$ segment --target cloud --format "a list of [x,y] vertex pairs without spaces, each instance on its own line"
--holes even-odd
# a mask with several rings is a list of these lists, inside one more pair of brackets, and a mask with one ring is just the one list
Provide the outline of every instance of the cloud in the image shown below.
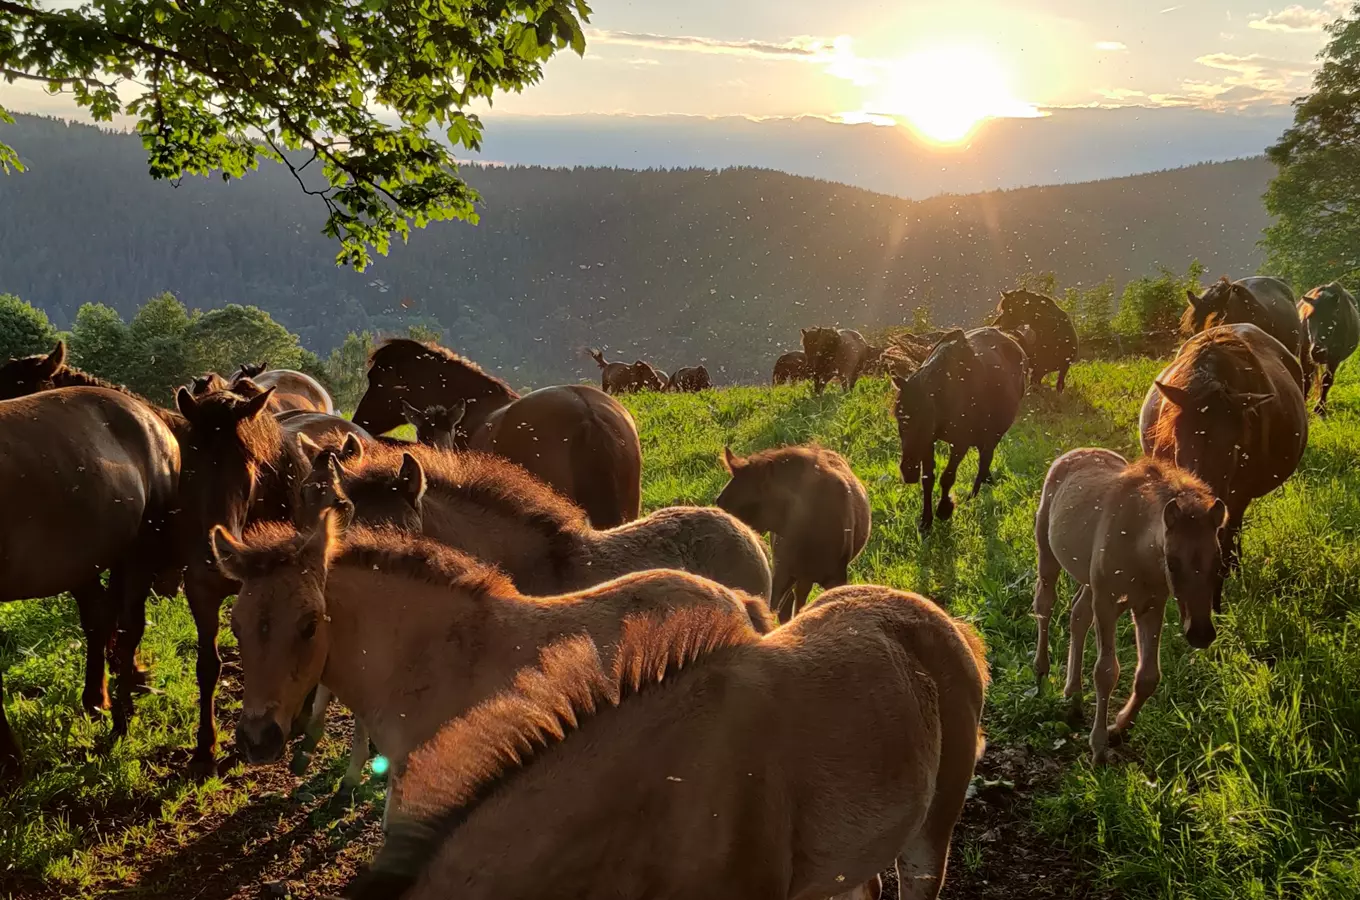
[[1316,63],[1281,60],[1257,54],[1242,55],[1219,52],[1200,56],[1194,61],[1210,68],[1236,73],[1236,77],[1257,82],[1285,83],[1294,78],[1302,76],[1310,76],[1316,68]]
[[1112,52],[1116,52],[1127,51],[1127,45],[1118,41],[1099,41],[1094,45],[1097,50]]
[[1289,33],[1322,32],[1324,27],[1343,15],[1350,4],[1350,0],[1328,0],[1321,8],[1317,9],[1296,5],[1289,6],[1277,12],[1273,11],[1264,16],[1250,21],[1248,27],[1258,30]]
[[602,30],[593,30],[587,33],[587,42],[643,47],[656,49],[709,54],[770,58],[789,58],[813,61],[824,58],[830,50],[833,42],[825,39],[810,37],[799,37],[783,43],[752,40],[731,41],[697,36],[675,36],[650,33]]

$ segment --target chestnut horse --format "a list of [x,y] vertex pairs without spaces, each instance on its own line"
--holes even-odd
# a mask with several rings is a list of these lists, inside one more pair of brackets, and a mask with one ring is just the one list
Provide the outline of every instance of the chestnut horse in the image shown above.
[[1232,283],[1225,275],[1199,296],[1187,289],[1189,304],[1182,317],[1181,332],[1187,337],[1217,326],[1246,323],[1255,325],[1279,341],[1296,357],[1300,352],[1303,332],[1293,291],[1286,282],[1273,277],[1253,276]]
[[1248,503],[1282,485],[1296,469],[1308,440],[1308,415],[1302,391],[1302,371],[1295,353],[1256,325],[1238,324],[1211,328],[1190,338],[1149,388],[1139,417],[1143,453],[1167,459],[1200,477],[1227,506],[1228,516],[1223,537],[1225,575],[1237,566],[1242,522]]
[[977,446],[980,458],[971,496],[976,497],[984,483],[991,483],[993,452],[1016,418],[1025,388],[1025,353],[1014,339],[996,328],[986,327],[965,333],[958,329],[946,333],[919,369],[909,377],[892,376],[897,390],[894,413],[897,420],[901,447],[900,471],[905,484],[919,480],[922,488],[922,510],[919,527],[923,533],[931,528],[935,464],[935,443],[942,440],[950,445],[950,455],[940,482],[941,495],[936,516],[945,521],[952,515],[955,506],[951,493],[960,463],[970,447]]
[[412,754],[400,783],[388,840],[367,874],[347,891],[355,900],[434,900],[455,894],[464,900],[628,897],[796,900],[874,896],[880,870],[896,863],[901,900],[934,900],[943,886],[953,831],[984,743],[979,725],[988,677],[983,645],[974,631],[918,595],[868,586],[835,589],[795,621],[760,639],[733,617],[698,608],[629,619],[617,647],[586,636],[553,643],[502,693],[442,727],[434,739]]
[[[1015,333],[1027,355],[1030,387],[1038,386],[1049,372],[1057,372],[1056,392],[1061,393],[1065,386],[1066,375],[1071,365],[1078,358],[1078,335],[1070,317],[1052,298],[1025,290],[1003,292],[993,325],[1005,331]],[[1021,331],[1027,326],[1027,336]]]
[[242,365],[231,380],[247,378],[264,389],[274,388],[274,393],[270,402],[270,411],[276,413],[292,410],[298,410],[331,414],[335,414],[334,403],[326,389],[313,377],[294,370],[282,369],[269,369],[266,362]]
[[[79,603],[87,653],[83,703],[88,709],[108,706],[103,659],[115,626],[123,628],[118,644],[120,677],[118,702],[114,706],[116,734],[125,732],[130,711],[135,652],[143,631],[145,598],[166,558],[180,470],[180,449],[170,429],[144,404],[124,394],[102,388],[74,387],[49,390],[0,403],[0,492],[9,513],[0,519],[0,602],[50,597],[69,590]],[[5,719],[0,695],[0,780],[17,775],[21,768],[18,746]],[[100,586],[100,575],[107,569],[111,574],[107,591]]]
[[542,388],[522,397],[504,382],[448,350],[407,339],[394,339],[375,350],[370,359],[367,389],[352,420],[373,434],[382,434],[402,424],[402,400],[418,408],[466,402],[466,411],[461,427],[469,436],[464,448],[498,454],[518,464],[583,507],[596,527],[608,528],[638,517],[641,504],[641,448],[634,420],[623,406],[594,387],[575,385]]

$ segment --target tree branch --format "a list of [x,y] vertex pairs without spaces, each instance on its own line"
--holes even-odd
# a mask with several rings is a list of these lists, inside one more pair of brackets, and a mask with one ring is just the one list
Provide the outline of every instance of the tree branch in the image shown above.
[[81,76],[74,76],[64,77],[36,75],[26,72],[5,67],[0,67],[0,76],[4,76],[10,79],[21,79],[46,83],[69,84],[84,84],[89,86],[107,89],[115,86],[91,77]]

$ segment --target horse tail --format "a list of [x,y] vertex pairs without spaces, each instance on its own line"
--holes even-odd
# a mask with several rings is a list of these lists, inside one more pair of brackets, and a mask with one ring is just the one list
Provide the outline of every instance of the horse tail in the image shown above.
[[601,351],[590,348],[588,348],[588,353],[601,369],[603,369],[608,365]]
[[584,492],[578,491],[577,501],[584,509],[593,527],[597,529],[611,528],[637,518],[640,511],[640,486],[636,473],[619,457],[621,441],[587,402],[585,418],[570,441],[570,458],[574,481],[579,485],[589,485],[590,489]]

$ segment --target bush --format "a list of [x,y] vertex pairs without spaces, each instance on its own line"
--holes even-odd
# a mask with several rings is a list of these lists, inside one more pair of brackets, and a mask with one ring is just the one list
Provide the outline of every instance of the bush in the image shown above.
[[1138,338],[1177,330],[1180,318],[1186,306],[1186,290],[1199,290],[1199,282],[1205,271],[1204,266],[1196,260],[1191,263],[1185,275],[1181,276],[1163,266],[1157,278],[1143,277],[1127,285],[1120,300],[1119,309],[1113,323],[1114,331],[1123,337]]
[[51,351],[59,339],[58,333],[43,311],[11,294],[0,294],[0,361]]

